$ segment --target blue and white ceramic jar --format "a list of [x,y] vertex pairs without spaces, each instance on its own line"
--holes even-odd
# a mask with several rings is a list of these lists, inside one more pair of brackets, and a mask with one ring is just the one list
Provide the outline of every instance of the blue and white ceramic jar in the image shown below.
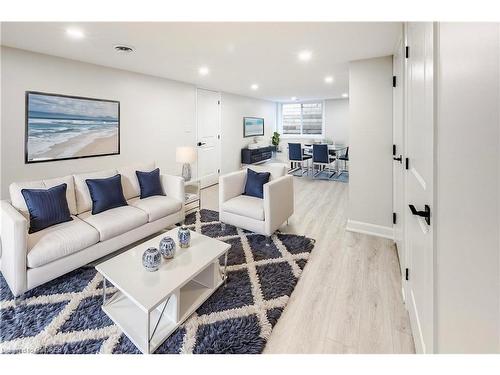
[[190,230],[184,225],[179,228],[178,233],[179,244],[181,248],[185,248],[189,247],[190,243],[190,236],[191,238]]
[[151,247],[146,250],[143,254],[142,258],[142,262],[145,269],[152,272],[158,270],[161,263],[161,254],[159,250],[157,248]]
[[167,237],[162,238],[159,245],[159,250],[162,256],[166,259],[170,259],[174,257],[175,255],[176,248],[176,244],[173,238],[167,236]]

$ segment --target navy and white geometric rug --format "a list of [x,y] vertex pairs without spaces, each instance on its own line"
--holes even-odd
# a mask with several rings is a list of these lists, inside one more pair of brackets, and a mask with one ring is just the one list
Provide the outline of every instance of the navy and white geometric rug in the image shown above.
[[[224,241],[232,245],[228,255],[228,280],[181,326],[158,348],[156,353],[261,353],[271,333],[291,295],[313,248],[314,240],[302,236],[278,233],[272,236],[272,242],[267,247],[265,237],[228,225],[222,226],[218,219],[218,213],[210,210],[202,210],[186,216],[186,222],[192,230]],[[101,310],[102,296],[102,278],[93,267],[83,267],[28,292],[22,302],[16,305],[4,279],[0,273],[0,353],[140,353],[137,349],[121,331]],[[107,287],[110,295],[117,291],[112,287]]]

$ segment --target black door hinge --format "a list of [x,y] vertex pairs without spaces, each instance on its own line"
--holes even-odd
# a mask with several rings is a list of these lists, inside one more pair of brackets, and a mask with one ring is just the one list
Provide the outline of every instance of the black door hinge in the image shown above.
[[408,281],[409,279],[409,270],[407,267],[405,270],[405,280]]
[[220,169],[219,169],[217,171],[220,175]]
[[393,144],[392,149],[392,155],[395,156],[396,154],[396,144]]
[[220,134],[216,137],[219,139],[220,139]]
[[409,158],[405,158],[405,169],[408,170],[409,168]]
[[222,104],[221,103],[219,99],[218,101],[218,105]]
[[396,224],[397,222],[397,215],[394,211],[393,213],[393,224]]
[[397,77],[395,76],[393,76],[393,87],[396,87],[397,85]]
[[405,49],[405,57],[408,58],[409,58],[409,46],[406,46]]

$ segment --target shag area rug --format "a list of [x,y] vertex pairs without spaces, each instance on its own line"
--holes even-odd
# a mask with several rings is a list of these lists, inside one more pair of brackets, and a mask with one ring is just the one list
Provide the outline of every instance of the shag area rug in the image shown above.
[[[232,246],[228,254],[228,280],[181,326],[158,348],[156,353],[261,353],[273,329],[284,309],[314,246],[314,240],[298,235],[276,233],[266,247],[266,237],[228,225],[221,225],[216,211],[202,210],[186,216],[186,223],[192,230],[226,242]],[[0,353],[69,353],[78,354],[101,353],[139,353],[136,347],[106,315],[101,309],[102,297],[102,278],[93,267],[83,267],[25,293],[24,299],[16,305],[4,278],[0,273]],[[117,289],[108,286],[108,293],[114,293]]]

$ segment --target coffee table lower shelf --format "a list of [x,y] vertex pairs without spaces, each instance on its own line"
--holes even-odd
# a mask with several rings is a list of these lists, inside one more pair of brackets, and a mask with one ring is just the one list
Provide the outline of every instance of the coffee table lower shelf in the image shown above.
[[223,284],[223,279],[219,277],[214,286],[210,287],[204,285],[203,280],[199,281],[194,278],[173,293],[162,303],[153,310],[149,312],[144,310],[131,300],[122,292],[118,290],[102,307],[103,310],[110,318],[125,334],[142,353],[152,353],[202,304],[214,293],[217,288]]

